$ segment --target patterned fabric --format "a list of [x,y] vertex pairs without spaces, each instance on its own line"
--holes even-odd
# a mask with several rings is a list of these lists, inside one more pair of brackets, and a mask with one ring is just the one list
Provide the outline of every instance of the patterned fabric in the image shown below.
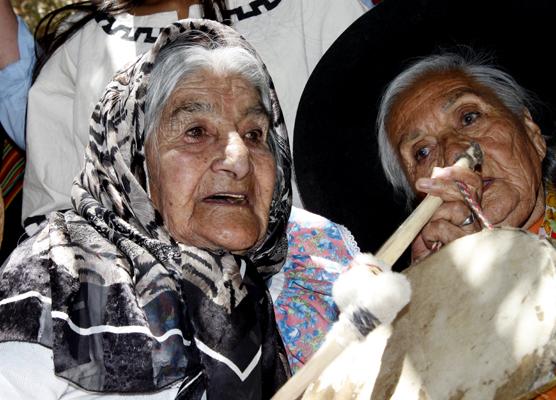
[[350,262],[359,250],[350,232],[344,227],[319,216],[293,207],[288,228],[288,236],[289,252],[287,260],[281,272],[273,277],[270,289],[275,305],[275,314],[286,348],[290,364],[294,371],[301,367],[320,346],[332,324],[338,318],[338,311],[332,297],[332,286],[339,274],[345,270]]
[[289,372],[283,345],[277,331],[269,295],[263,280],[280,270],[287,251],[286,226],[291,204],[290,169],[291,162],[283,118],[269,77],[272,104],[269,143],[276,160],[276,184],[272,201],[267,234],[261,243],[240,258],[224,251],[211,252],[177,243],[168,233],[149,199],[144,148],[144,105],[150,72],[162,47],[175,40],[208,47],[223,46],[240,46],[255,54],[254,50],[232,29],[211,21],[183,20],[165,28],[151,50],[114,77],[94,111],[90,127],[90,139],[83,171],[75,180],[72,192],[73,211],[51,214],[47,223],[38,234],[18,247],[0,275],[0,341],[28,341],[52,347],[56,374],[87,390],[107,392],[145,392],[157,390],[182,379],[181,398],[246,399],[269,398],[287,378]]
[[0,123],[0,142],[2,145],[2,157],[0,161],[0,186],[3,203],[3,224],[0,224],[0,229],[4,230],[0,234],[0,264],[1,266],[17,245],[24,232],[20,222],[22,199],[22,191],[25,161],[25,152],[16,146],[14,142],[9,138],[2,125]]
[[141,40],[146,43],[155,43],[162,28],[146,27],[133,27],[122,25],[118,25],[115,17],[109,14],[100,12],[95,16],[95,20],[107,35],[118,35],[119,39],[130,41],[137,41]]
[[224,20],[239,21],[258,16],[275,8],[283,1],[281,0],[250,0],[248,4],[238,5],[233,2],[227,1],[227,10],[222,10],[222,15]]
[[556,191],[553,185],[549,182],[545,182],[545,213],[539,227],[535,227],[536,233],[538,233],[540,237],[551,239],[556,239]]
[[24,151],[16,147],[12,141],[6,138],[3,142],[2,151],[2,157],[0,173],[0,186],[4,200],[4,207],[7,208],[11,205],[15,197],[21,192],[22,188],[25,162],[25,156]]

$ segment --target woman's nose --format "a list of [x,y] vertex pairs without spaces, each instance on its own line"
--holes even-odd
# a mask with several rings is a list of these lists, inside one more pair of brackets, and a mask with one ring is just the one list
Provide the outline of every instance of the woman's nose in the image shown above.
[[444,145],[444,167],[450,166],[454,164],[461,155],[465,152],[470,145],[471,141],[464,138],[451,136],[451,137],[446,139]]
[[231,174],[236,179],[242,179],[249,173],[251,168],[250,161],[250,156],[248,148],[239,134],[234,131],[227,136],[227,140],[223,147],[222,154],[219,158],[213,165],[215,171]]

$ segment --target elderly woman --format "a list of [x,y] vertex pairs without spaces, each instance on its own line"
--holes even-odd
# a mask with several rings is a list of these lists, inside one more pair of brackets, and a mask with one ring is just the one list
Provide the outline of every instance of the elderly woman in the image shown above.
[[[495,226],[519,227],[544,237],[552,235],[554,166],[541,130],[532,117],[532,103],[527,93],[510,75],[482,61],[467,51],[465,55],[446,53],[426,57],[409,66],[388,84],[379,107],[377,122],[379,151],[385,174],[395,188],[405,196],[409,204],[416,203],[428,194],[440,197],[444,201],[412,243],[413,260],[421,260],[443,245],[482,229],[455,182],[464,184],[480,208],[478,213]],[[529,310],[523,305],[531,295],[538,311],[543,309],[539,286],[544,285],[540,277],[519,275],[519,270],[510,265],[502,265],[512,272],[512,279],[494,280],[504,276],[493,272],[501,264],[489,263],[487,254],[483,254],[484,263],[477,267],[449,262],[455,252],[448,251],[414,266],[407,274],[414,290],[411,304],[394,324],[386,346],[386,339],[376,335],[353,347],[313,387],[313,394],[337,393],[326,398],[339,398],[346,393],[367,398],[514,398],[535,389],[553,377],[553,365],[547,356],[548,374],[531,371],[529,381],[520,377],[529,368],[541,371],[542,358],[524,362],[532,354],[543,354],[545,342],[533,323],[524,323],[525,318],[512,320],[512,315],[526,315]],[[482,148],[483,162],[476,170],[452,165],[473,141]],[[538,349],[532,348],[527,356],[516,356],[516,349],[524,342],[514,326],[527,326],[527,341],[542,343]],[[462,373],[440,372],[452,363],[478,372],[474,380]],[[510,297],[519,298],[509,309],[508,314],[496,313]],[[480,333],[467,342],[455,332]],[[475,350],[482,354],[471,363],[467,356]],[[494,354],[502,348],[511,356],[505,359]],[[523,263],[518,266],[534,269],[533,262]],[[544,258],[543,246],[538,246],[538,258]],[[451,267],[445,276],[438,271],[447,271],[443,261]],[[538,397],[556,399],[556,390],[548,397]],[[528,288],[518,295],[518,286]],[[511,341],[503,342],[510,330]],[[529,287],[527,279],[538,280]],[[502,370],[505,374],[499,379],[497,373]],[[531,248],[525,251],[531,258]],[[488,317],[497,322],[489,324]]]
[[[134,393],[140,398],[268,399],[290,374],[284,346],[277,329],[272,303],[265,281],[281,269],[287,250],[286,227],[291,206],[290,159],[286,131],[270,78],[252,48],[233,30],[211,21],[186,20],[164,29],[153,49],[115,77],[96,108],[91,121],[91,138],[83,171],[75,180],[72,195],[74,211],[52,214],[39,233],[20,245],[0,272],[0,398],[73,398],[96,395],[111,398],[118,393]],[[331,307],[325,300],[322,307],[329,312]],[[271,282],[280,293],[280,284]]]
[[[550,174],[543,179],[542,163],[547,153],[547,147],[539,127],[533,120],[530,112],[531,102],[527,93],[512,77],[498,69],[462,55],[445,54],[427,57],[415,63],[395,78],[388,86],[382,99],[377,119],[380,156],[387,177],[396,189],[404,193],[408,202],[429,194],[442,198],[444,202],[412,244],[413,259],[423,258],[433,250],[462,236],[478,231],[481,227],[465,202],[455,182],[464,183],[482,206],[485,217],[494,225],[518,227],[546,236],[543,226],[550,226],[550,221],[544,221],[547,195],[552,189]],[[478,143],[484,155],[484,161],[477,170],[451,165],[472,141]]]

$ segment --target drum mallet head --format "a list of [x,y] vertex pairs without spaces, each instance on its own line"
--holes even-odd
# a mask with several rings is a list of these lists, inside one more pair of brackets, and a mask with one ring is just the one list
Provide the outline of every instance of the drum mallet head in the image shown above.
[[360,254],[352,262],[350,269],[339,276],[333,287],[333,297],[341,312],[340,316],[348,317],[350,322],[362,336],[357,339],[362,339],[376,327],[380,324],[388,324],[392,322],[400,310],[409,302],[411,291],[409,282],[405,276],[391,271],[390,268],[370,254]]

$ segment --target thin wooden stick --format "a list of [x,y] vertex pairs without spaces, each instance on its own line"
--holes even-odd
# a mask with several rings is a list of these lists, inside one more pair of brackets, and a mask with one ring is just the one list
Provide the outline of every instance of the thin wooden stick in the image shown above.
[[419,205],[412,213],[397,229],[381,247],[376,254],[377,258],[383,261],[390,266],[394,265],[436,211],[443,202],[441,198],[431,195],[427,195],[423,201]]
[[[293,400],[301,396],[309,384],[314,381],[335,358],[340,355],[350,342],[361,336],[357,334],[357,330],[351,323],[348,318],[343,318],[341,314],[339,321],[334,324],[321,347],[301,369],[273,396],[271,400]],[[423,201],[385,243],[376,254],[377,258],[392,266],[404,252],[442,203],[442,199],[428,194]],[[454,165],[463,166],[473,168],[477,165],[482,163],[482,152],[477,143],[471,143],[470,147],[460,156]]]

